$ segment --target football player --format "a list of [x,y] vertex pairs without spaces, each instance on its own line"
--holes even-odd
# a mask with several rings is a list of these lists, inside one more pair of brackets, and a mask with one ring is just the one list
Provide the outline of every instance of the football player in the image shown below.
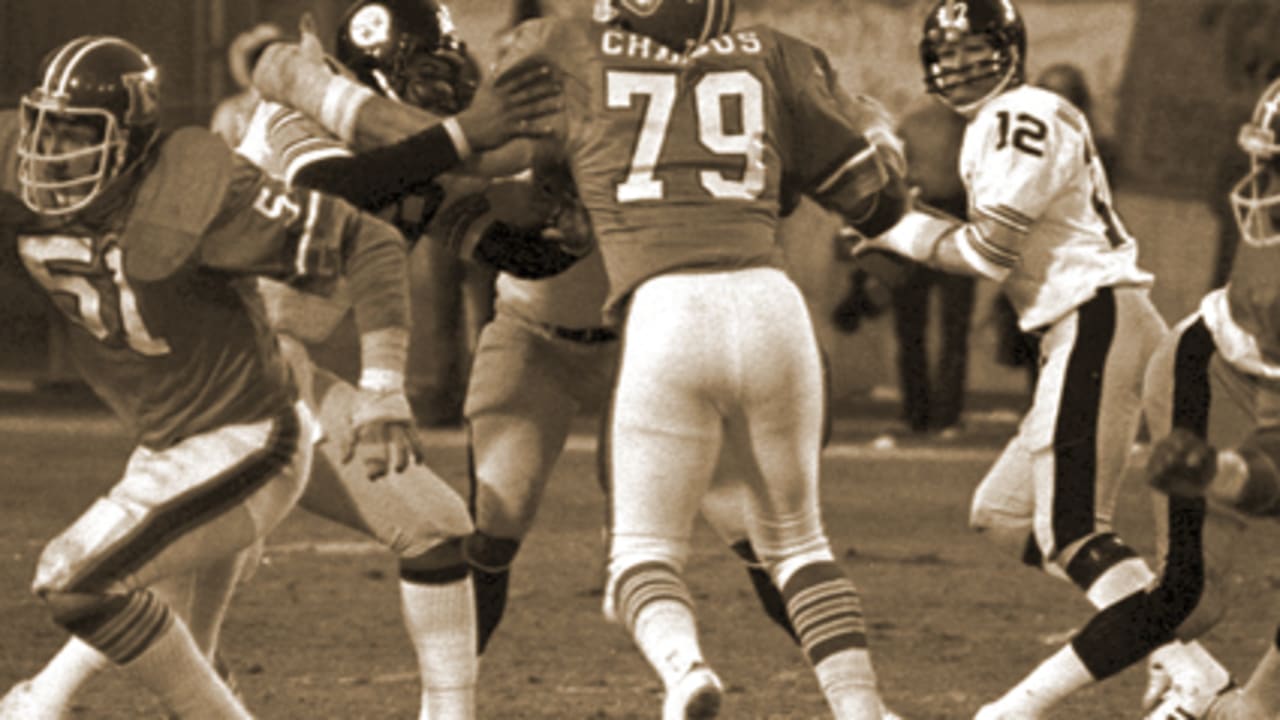
[[[1193,637],[1206,631],[1221,614],[1213,602],[1242,522],[1222,513],[1223,508],[1254,517],[1280,517],[1280,361],[1276,360],[1280,345],[1280,288],[1275,275],[1280,259],[1280,88],[1278,79],[1262,92],[1251,119],[1239,132],[1238,143],[1250,160],[1250,171],[1230,193],[1241,241],[1226,285],[1207,293],[1196,312],[1180,322],[1154,353],[1149,367],[1144,402],[1154,442],[1145,473],[1153,487],[1167,494],[1170,507],[1184,507],[1185,522],[1168,527],[1162,585],[1181,589],[1175,612],[1187,617],[1179,634]],[[1243,689],[1214,698],[1216,687],[1179,689],[1199,702],[1188,708],[1195,718],[1207,702],[1214,701],[1205,718],[1272,718],[1280,716],[1280,633]],[[1172,713],[1175,707],[1165,702],[1165,715]]]
[[970,199],[969,222],[961,222],[921,206],[889,232],[865,246],[887,248],[940,269],[984,276],[998,282],[1017,310],[1021,329],[1041,336],[1041,368],[1032,403],[1016,434],[974,492],[970,526],[1052,575],[1073,583],[1100,612],[1069,643],[998,700],[981,708],[978,719],[1038,718],[1073,690],[1108,677],[1154,651],[1179,676],[1226,682],[1226,673],[1199,645],[1185,645],[1171,638],[1176,619],[1160,611],[1149,566],[1112,529],[1112,514],[1127,455],[1136,432],[1145,362],[1168,329],[1148,297],[1153,277],[1136,265],[1137,244],[1118,218],[1087,121],[1076,108],[1055,94],[1023,83],[1027,36],[1021,16],[1009,0],[938,0],[925,20],[920,48],[928,91],[968,119],[959,165]]
[[[816,489],[822,410],[821,372],[816,343],[801,295],[782,271],[775,237],[784,160],[788,179],[866,230],[886,230],[901,209],[901,188],[897,150],[870,144],[823,55],[813,47],[764,27],[726,35],[688,56],[686,41],[708,40],[729,26],[732,6],[718,2],[654,3],[645,14],[602,4],[598,22],[535,19],[508,37],[506,68],[532,60],[551,62],[566,80],[568,109],[551,154],[566,154],[598,239],[609,284],[606,316],[615,323],[630,307],[613,405],[609,459],[613,539],[605,611],[630,631],[667,686],[664,717],[711,717],[721,704],[720,681],[701,656],[687,590],[680,577],[692,522],[722,446],[722,411],[728,414],[731,447],[757,465],[748,521],[752,543],[786,599],[788,613],[825,694],[839,717],[881,717],[881,708],[856,591],[835,562],[820,523]],[[314,81],[285,71],[263,92],[316,106],[338,80]],[[816,149],[797,139],[820,133],[833,145]],[[673,173],[671,197],[654,171],[661,158],[662,174]],[[700,305],[709,315],[682,311]],[[735,378],[717,375],[732,366]]]
[[[174,715],[185,718],[244,718],[250,715],[203,655],[183,619],[156,588],[211,564],[235,564],[231,559],[267,534],[296,502],[310,471],[318,425],[303,402],[252,294],[252,280],[261,275],[319,286],[345,276],[361,337],[362,378],[350,403],[348,431],[338,440],[370,477],[422,460],[402,385],[409,314],[404,244],[393,228],[333,197],[287,189],[232,153],[220,139],[199,127],[159,132],[158,68],[137,47],[118,37],[84,36],[56,48],[42,63],[38,85],[21,99],[21,132],[4,154],[4,191],[18,193],[26,210],[3,215],[25,267],[58,308],[76,365],[92,388],[138,439],[120,480],[43,550],[32,587],[60,626],[156,694]],[[4,710],[22,718],[58,715],[37,683],[20,683]]]
[[[469,381],[467,409],[472,478],[471,507],[477,530],[466,542],[476,584],[479,652],[484,652],[505,611],[511,567],[522,541],[531,528],[549,476],[566,443],[572,421],[581,407],[600,408],[607,402],[617,364],[617,331],[600,314],[607,281],[597,252],[562,253],[563,244],[548,244],[535,233],[523,239],[509,230],[464,242],[473,255],[500,268],[496,317],[481,333]],[[441,178],[434,186],[450,188],[443,206],[428,229],[430,236],[446,240],[459,233],[452,218],[476,211],[456,212],[475,199],[482,213],[486,205],[535,206],[540,210],[524,213],[531,218],[551,217],[561,237],[580,247],[590,233],[577,202],[571,180],[562,172],[543,176],[534,188],[510,182],[480,198],[454,199],[469,183],[457,177]],[[277,162],[280,171],[297,182],[333,190],[329,177],[359,189],[387,185],[376,177],[357,183],[366,157],[392,154],[365,147],[357,157],[337,162],[349,153],[328,151],[322,134],[304,142],[300,133],[282,145],[298,149],[295,158]],[[781,597],[758,562],[746,536],[736,490],[726,487],[704,504],[704,514],[746,564],[749,576],[768,616],[793,635]],[[359,69],[366,85],[378,87],[373,74],[393,79],[398,73],[394,56],[360,48],[349,28],[339,36],[339,57],[348,68]],[[358,27],[361,13],[388,11],[391,28],[410,27],[421,3],[363,2],[351,7],[344,28]],[[267,118],[258,128],[282,128],[284,110],[276,104],[265,104]],[[740,472],[725,470],[720,486],[730,485]],[[405,128],[395,124],[386,132],[388,143]],[[395,192],[374,191],[374,198],[396,198]],[[430,102],[424,108],[440,113],[446,110]],[[294,114],[289,121],[303,127],[306,121]],[[391,179],[407,185],[403,172]],[[468,217],[463,226],[483,224]]]
[[[565,79],[566,117],[551,148],[568,162],[592,222],[609,283],[604,312],[623,327],[620,364],[611,404],[607,448],[611,539],[604,612],[626,629],[666,686],[663,718],[714,717],[721,703],[721,682],[702,655],[691,598],[681,576],[694,521],[724,443],[752,465],[747,523],[752,545],[785,598],[788,615],[836,717],[879,718],[882,710],[857,592],[834,559],[821,522],[816,490],[823,403],[821,360],[805,301],[781,267],[776,227],[783,204],[783,176],[866,231],[888,228],[901,206],[886,188],[903,189],[893,165],[864,135],[821,50],[766,27],[731,31],[732,3],[712,2],[654,2],[641,9],[628,2],[601,2],[592,21],[537,20],[520,25],[507,40],[504,66],[535,59],[552,63]],[[830,141],[820,147],[799,139],[818,136]]]
[[[344,286],[322,294],[261,277],[258,282],[270,323],[279,333],[284,355],[325,433],[299,506],[379,540],[400,556],[402,609],[419,661],[423,693],[421,713],[438,718],[473,716],[475,675],[471,581],[458,547],[472,527],[463,501],[426,466],[416,464],[369,483],[362,468],[345,458],[340,439],[347,436],[355,388],[327,369],[314,366],[303,343],[322,344],[350,308]],[[527,107],[490,85],[476,90],[475,76],[455,71],[470,61],[464,46],[446,31],[447,17],[435,4],[420,1],[391,3],[395,22],[383,47],[354,45],[351,23],[361,2],[346,17],[338,44],[341,59],[355,70],[370,73],[369,56],[393,45],[398,52],[385,54],[386,78],[402,87],[421,86],[415,98],[443,115],[456,113],[454,132],[474,148],[490,148],[517,133]],[[404,198],[406,188],[422,183],[398,169],[402,155],[389,153],[353,158],[345,147],[300,114],[270,103],[259,104],[239,152],[288,184],[332,192],[372,211],[395,201],[390,218],[415,241],[440,200],[429,187],[425,197]],[[242,565],[229,562],[211,565],[163,590],[188,623],[199,648],[214,658],[224,611]],[[73,640],[36,677],[33,684],[56,705],[65,705],[82,680],[104,665],[99,654]],[[451,135],[435,124],[404,143],[423,156],[425,167],[460,159]],[[474,95],[477,107],[465,112]]]

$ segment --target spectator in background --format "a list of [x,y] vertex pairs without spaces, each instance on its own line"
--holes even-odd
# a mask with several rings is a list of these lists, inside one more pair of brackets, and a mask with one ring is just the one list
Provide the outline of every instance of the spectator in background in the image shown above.
[[[911,434],[934,432],[949,438],[959,432],[966,390],[968,342],[977,278],[938,271],[889,253],[871,251],[857,256],[850,294],[836,307],[835,322],[844,331],[856,330],[861,318],[878,315],[885,303],[877,298],[887,292],[894,317],[897,367],[904,425]],[[964,220],[967,216],[967,199],[958,170],[958,157],[966,120],[939,103],[931,101],[906,114],[897,130],[905,145],[909,183],[919,200]],[[941,305],[941,344],[935,362],[931,364],[927,341],[930,307],[936,289]]]
[[230,73],[238,88],[238,92],[222,101],[215,109],[210,122],[211,130],[223,138],[233,147],[239,144],[259,98],[251,83],[252,71],[263,50],[271,43],[283,38],[284,32],[273,23],[261,23],[237,35],[228,49],[227,61]]

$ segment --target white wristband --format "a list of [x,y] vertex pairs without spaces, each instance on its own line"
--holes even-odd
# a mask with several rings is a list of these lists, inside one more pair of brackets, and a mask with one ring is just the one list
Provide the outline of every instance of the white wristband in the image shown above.
[[317,119],[327,129],[349,145],[354,139],[357,117],[363,104],[376,95],[372,90],[347,78],[340,76],[333,76],[327,85]]
[[472,149],[455,115],[451,116],[443,120],[442,124],[452,141],[458,156],[459,160],[465,160],[473,153]]

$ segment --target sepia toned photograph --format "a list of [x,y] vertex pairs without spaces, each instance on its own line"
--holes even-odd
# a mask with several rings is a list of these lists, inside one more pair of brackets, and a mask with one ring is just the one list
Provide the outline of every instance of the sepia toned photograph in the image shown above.
[[0,22],[0,720],[1280,720],[1280,291],[1280,3],[1275,0],[5,0]]

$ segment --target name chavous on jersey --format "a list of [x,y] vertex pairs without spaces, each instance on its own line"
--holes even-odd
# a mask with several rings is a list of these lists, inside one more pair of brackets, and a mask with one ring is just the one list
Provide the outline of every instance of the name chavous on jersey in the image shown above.
[[759,54],[762,50],[762,44],[756,33],[748,31],[728,34],[708,40],[687,54],[677,53],[664,45],[648,37],[610,28],[601,35],[601,49],[605,55],[647,59],[679,65],[686,64],[689,60],[713,53],[721,55],[741,54]]

